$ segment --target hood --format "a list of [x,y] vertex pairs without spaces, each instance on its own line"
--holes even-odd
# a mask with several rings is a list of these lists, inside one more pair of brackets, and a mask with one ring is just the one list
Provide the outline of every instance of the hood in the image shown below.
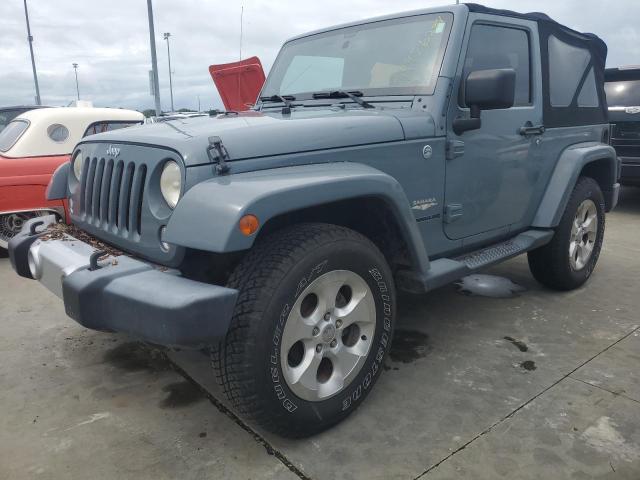
[[255,56],[238,62],[215,65],[210,65],[209,70],[210,74],[223,101],[226,110],[237,111],[245,111],[255,104],[258,95],[265,81],[265,75],[259,58]]
[[422,137],[433,136],[435,129],[425,127],[433,124],[431,117],[424,112],[406,112],[401,116],[402,124],[394,110],[326,109],[299,109],[290,114],[253,112],[181,119],[113,131],[91,136],[84,144],[98,141],[112,144],[123,143],[147,144],[171,149],[179,153],[188,166],[210,163],[206,153],[210,136],[219,136],[230,156],[230,162],[246,159],[388,142],[405,140],[403,124],[419,118],[424,126]]

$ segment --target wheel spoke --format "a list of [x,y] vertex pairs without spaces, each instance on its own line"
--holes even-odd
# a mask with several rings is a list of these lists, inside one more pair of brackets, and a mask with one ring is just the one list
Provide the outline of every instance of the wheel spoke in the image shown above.
[[312,345],[308,349],[306,344],[305,347],[305,355],[301,363],[295,367],[290,367],[286,373],[286,374],[291,385],[300,384],[305,386],[306,388],[314,390],[317,388],[317,374],[318,368],[323,357],[322,353],[316,353]]
[[303,318],[300,314],[294,314],[293,311],[287,322],[287,327],[283,333],[282,338],[282,347],[286,353],[297,342],[301,340],[310,340],[314,337],[313,333],[313,329],[315,325],[312,320]]
[[571,237],[575,237],[577,234],[580,227],[580,220],[578,216],[576,216],[576,217],[572,223],[571,233]]
[[590,233],[594,233],[594,235],[597,231],[597,215],[594,213],[589,215],[583,224],[583,230]]
[[346,306],[335,311],[336,316],[342,319],[342,327],[343,329],[354,323],[358,324],[375,322],[375,312],[371,312],[371,303],[367,297],[368,293],[366,290],[358,292],[354,292],[351,301]]
[[347,279],[345,275],[337,275],[330,277],[322,277],[317,280],[313,288],[313,292],[318,296],[319,304],[319,309],[321,309],[323,313],[332,310],[335,306],[335,301],[340,289],[345,283]]
[[583,266],[588,261],[590,257],[593,250],[594,244],[590,242],[586,242],[582,247],[581,252],[582,252],[582,256]]
[[336,352],[332,352],[330,357],[334,364],[334,375],[339,375],[343,378],[347,377],[355,367],[363,358],[367,351],[363,342],[359,342],[353,347],[349,347],[342,345]]

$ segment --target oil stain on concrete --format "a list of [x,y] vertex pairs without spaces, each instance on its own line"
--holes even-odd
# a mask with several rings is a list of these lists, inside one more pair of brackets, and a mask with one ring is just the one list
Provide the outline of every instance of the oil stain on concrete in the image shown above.
[[144,371],[151,372],[158,372],[171,370],[171,364],[162,353],[139,342],[127,342],[119,345],[107,351],[104,357],[105,361],[120,370],[131,372],[140,372]]
[[429,339],[428,335],[420,331],[399,329],[395,331],[392,345],[389,354],[391,361],[406,364],[411,363],[426,356],[430,348],[428,343]]
[[164,409],[181,408],[188,406],[203,400],[206,398],[200,388],[190,381],[184,380],[186,381],[175,382],[167,385],[162,388],[162,391],[168,393],[167,397],[160,402],[159,406]]
[[[119,345],[106,352],[104,360],[119,370],[130,372],[143,372],[151,374],[173,370],[171,364],[162,352],[139,342],[127,342]],[[186,380],[169,383],[161,388],[166,393],[166,397],[159,402],[159,407],[165,409],[182,408],[193,404],[205,399],[204,394],[195,384]]]
[[528,346],[523,341],[515,339],[514,338],[509,336],[505,336],[504,339],[511,343],[522,352],[527,352],[528,350]]

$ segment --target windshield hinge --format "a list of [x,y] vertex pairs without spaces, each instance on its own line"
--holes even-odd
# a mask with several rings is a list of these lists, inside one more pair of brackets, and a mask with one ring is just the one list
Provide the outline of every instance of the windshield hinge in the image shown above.
[[230,159],[227,149],[224,146],[220,137],[216,136],[208,137],[209,145],[206,152],[208,156],[211,161],[217,163],[216,168],[216,172],[221,175],[229,172],[229,167],[226,162],[226,161]]
[[448,140],[446,144],[446,159],[451,160],[459,157],[464,155],[465,151],[465,146],[463,141],[455,140]]

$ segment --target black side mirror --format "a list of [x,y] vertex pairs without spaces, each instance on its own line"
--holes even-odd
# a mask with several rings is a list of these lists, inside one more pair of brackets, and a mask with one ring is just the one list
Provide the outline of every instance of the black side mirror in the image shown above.
[[503,109],[512,107],[514,103],[516,74],[514,69],[492,69],[488,70],[478,70],[470,73],[464,83],[464,97],[465,103],[470,109],[470,119],[454,119],[453,124],[454,132],[459,135],[469,130],[479,129],[481,125],[480,113],[482,110]]

